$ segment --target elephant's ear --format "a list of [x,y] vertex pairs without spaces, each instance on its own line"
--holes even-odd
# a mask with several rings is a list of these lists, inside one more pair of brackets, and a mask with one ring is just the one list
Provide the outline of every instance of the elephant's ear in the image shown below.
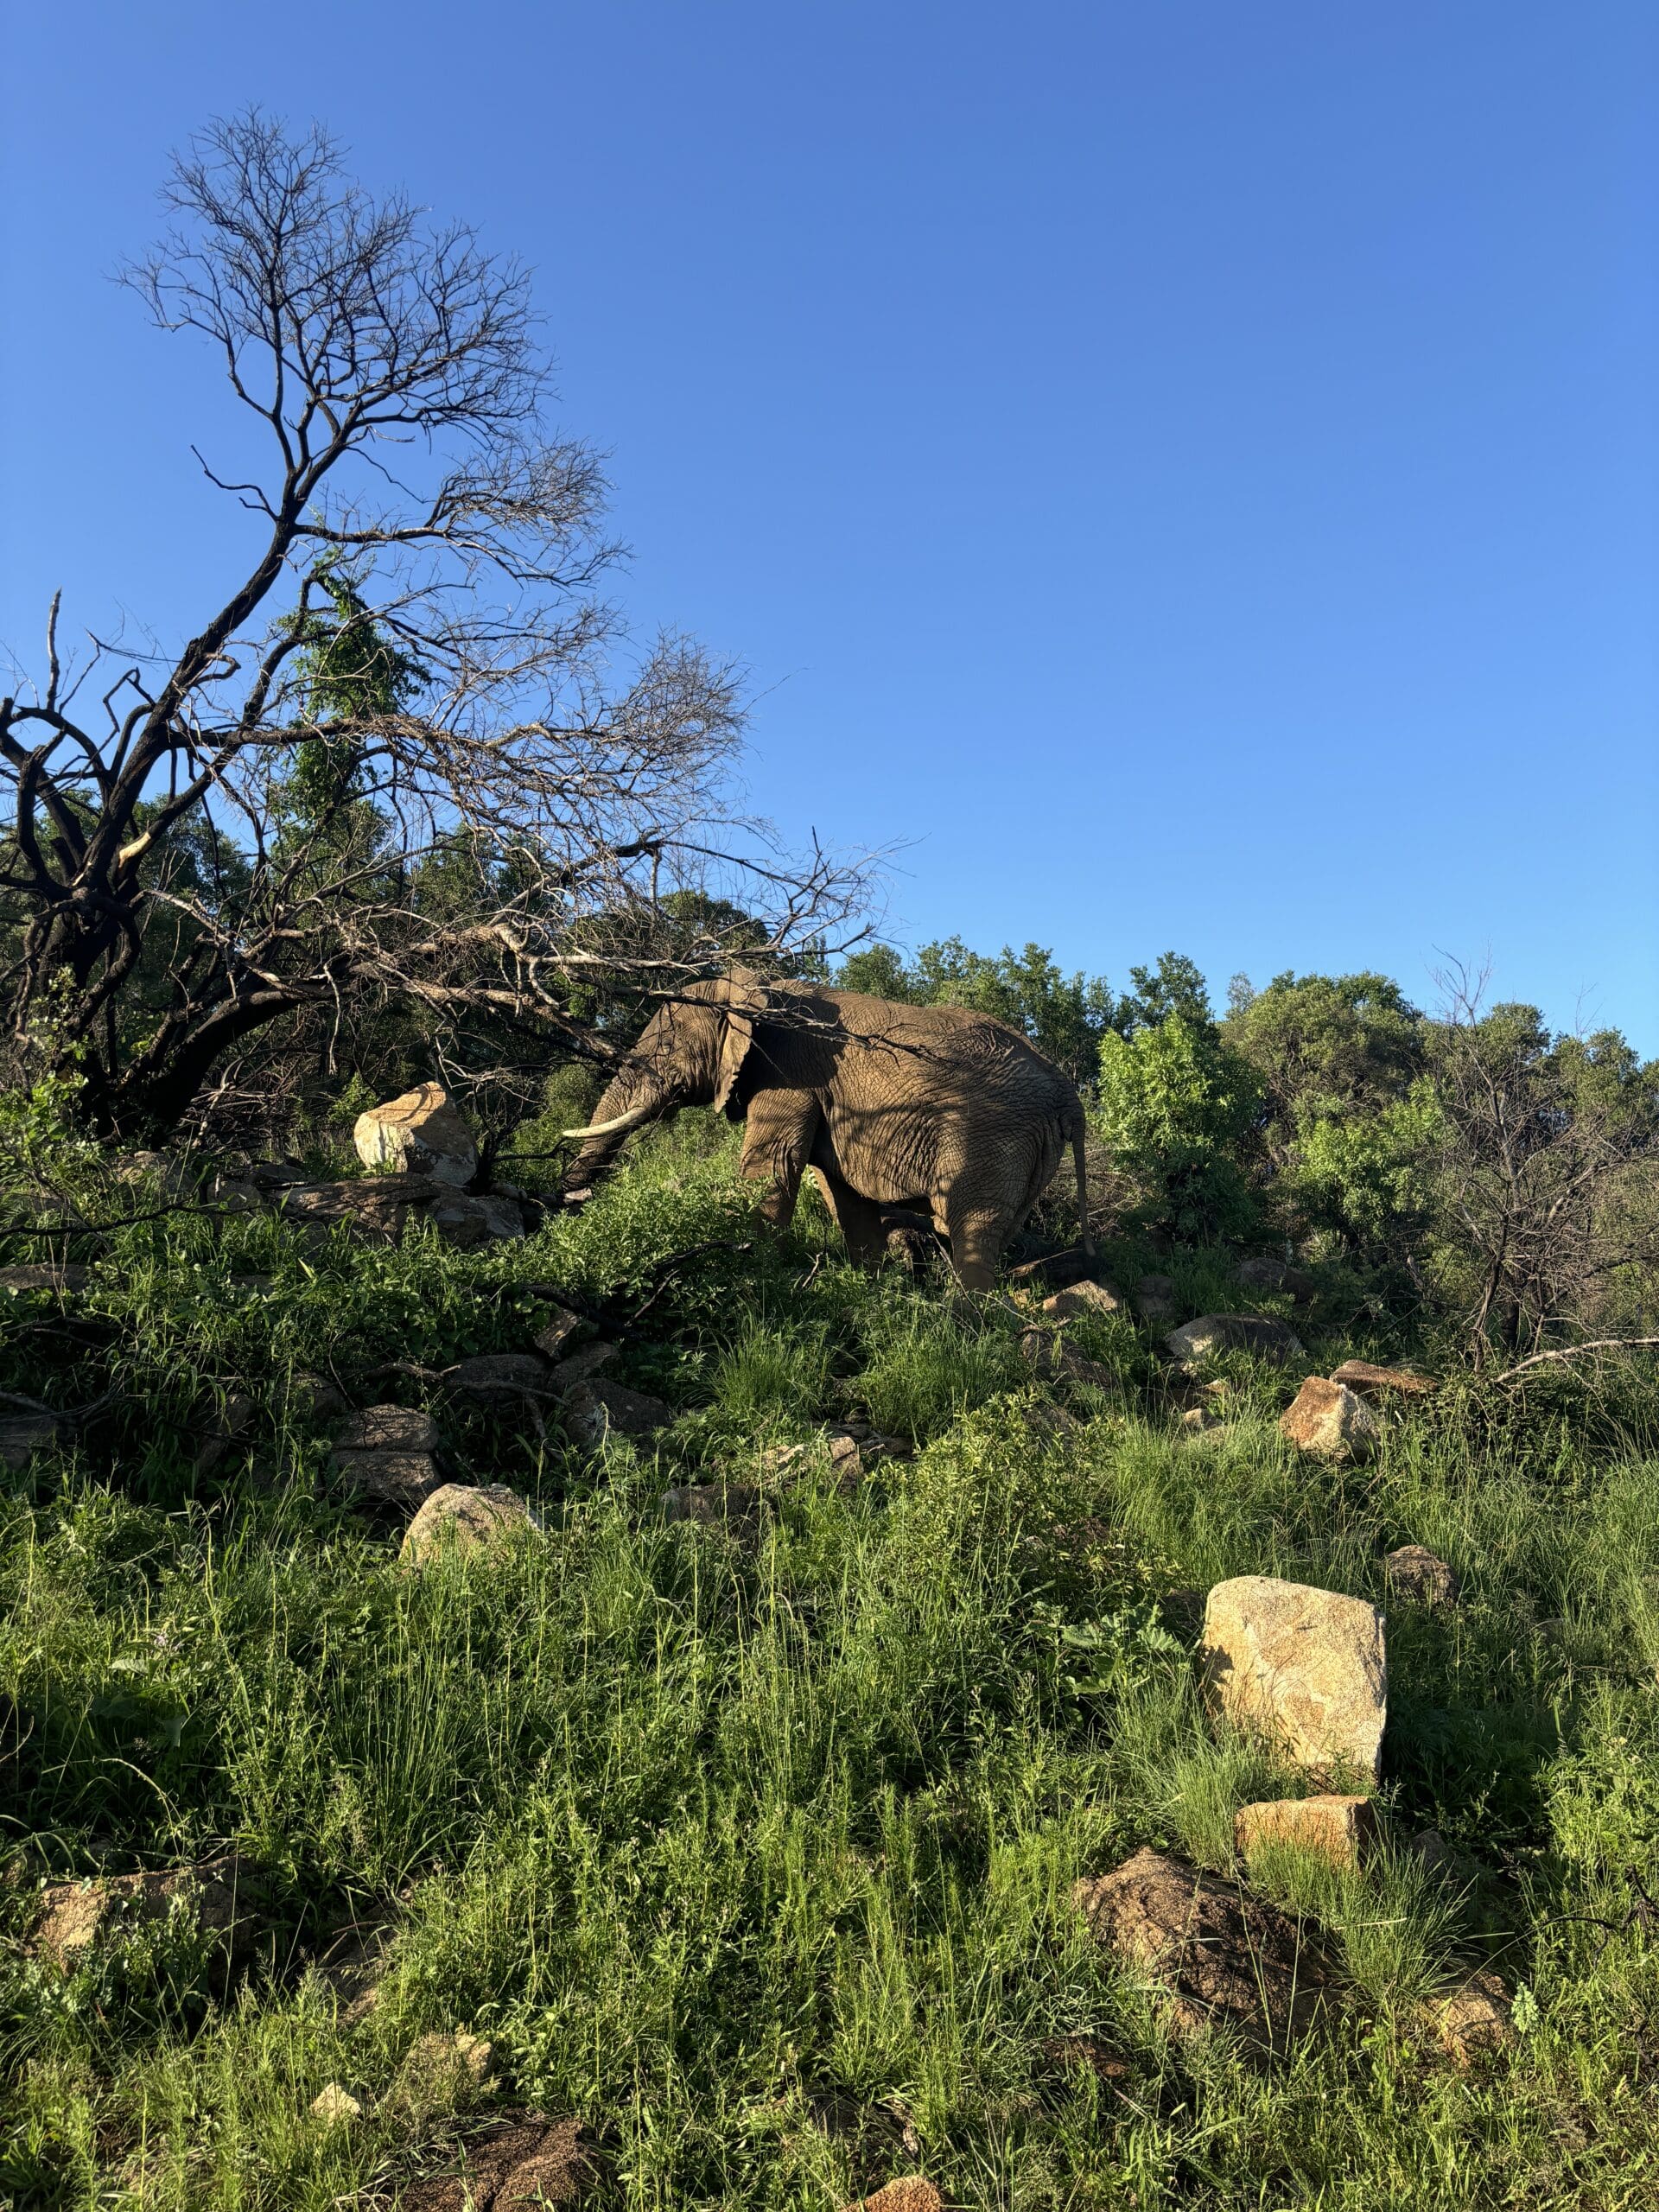
[[728,1111],[744,1060],[753,1046],[756,1008],[734,1003],[726,1009],[714,1102],[715,1111]]

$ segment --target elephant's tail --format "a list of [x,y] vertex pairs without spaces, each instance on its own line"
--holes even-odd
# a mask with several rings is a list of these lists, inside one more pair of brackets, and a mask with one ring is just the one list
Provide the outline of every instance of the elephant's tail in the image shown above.
[[1081,1249],[1084,1257],[1092,1261],[1095,1252],[1090,1230],[1085,1152],[1085,1122],[1080,1112],[1072,1128],[1071,1141],[1077,1179]]

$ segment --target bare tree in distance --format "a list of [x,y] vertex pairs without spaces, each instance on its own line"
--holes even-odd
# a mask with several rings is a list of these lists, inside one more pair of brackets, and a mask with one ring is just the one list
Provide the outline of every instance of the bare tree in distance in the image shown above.
[[[620,551],[603,532],[605,474],[594,450],[548,428],[549,379],[525,272],[459,225],[433,225],[401,194],[371,198],[321,127],[296,135],[253,110],[210,126],[175,163],[164,196],[175,220],[156,251],[123,272],[162,329],[206,338],[255,426],[263,461],[206,474],[251,517],[257,543],[245,570],[177,652],[132,655],[95,638],[77,658],[63,653],[54,598],[40,674],[0,702],[0,959],[15,1053],[79,1068],[93,1126],[129,1137],[174,1127],[218,1065],[273,1020],[318,1007],[340,1020],[377,997],[493,1018],[579,1054],[605,1055],[582,1009],[607,988],[671,992],[724,957],[724,915],[741,913],[746,960],[780,959],[852,925],[867,872],[816,847],[799,859],[737,808],[730,779],[744,725],[740,677],[681,635],[664,634],[619,677],[609,664],[626,641],[600,588]],[[699,891],[706,930],[658,927],[666,893]]]
[[1486,974],[1455,964],[1438,978],[1446,1002],[1430,1033],[1430,1059],[1438,1105],[1439,1134],[1430,1166],[1435,1203],[1460,1255],[1470,1355],[1478,1368],[1500,1352],[1509,1374],[1535,1364],[1554,1332],[1619,1317],[1619,1292],[1659,1261],[1659,1084],[1616,1033],[1551,1039],[1531,1007],[1485,1003]]

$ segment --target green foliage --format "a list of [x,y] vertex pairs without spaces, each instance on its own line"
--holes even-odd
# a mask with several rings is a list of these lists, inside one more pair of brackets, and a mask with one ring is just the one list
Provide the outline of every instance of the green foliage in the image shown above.
[[1212,1021],[1173,1011],[1154,1021],[1138,1024],[1130,1037],[1109,1033],[1100,1048],[1100,1084],[1094,1111],[1095,1124],[1119,1166],[1137,1179],[1141,1187],[1140,1217],[1156,1230],[1190,1241],[1247,1235],[1256,1219],[1255,1205],[1241,1162],[1258,1111],[1259,1093],[1249,1064],[1226,1043]]

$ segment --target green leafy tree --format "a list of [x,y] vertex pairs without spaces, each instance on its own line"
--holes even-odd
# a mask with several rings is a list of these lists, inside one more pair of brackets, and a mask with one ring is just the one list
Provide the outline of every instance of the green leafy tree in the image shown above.
[[1022,1034],[1076,1080],[1087,1082],[1093,1073],[1099,1042],[1113,1019],[1116,1001],[1103,979],[1063,972],[1049,950],[1030,942],[1018,953],[1007,945],[997,957],[975,952],[957,935],[922,945],[912,968],[889,946],[878,944],[849,957],[836,974],[838,985],[905,1003],[960,1005],[991,1015]]
[[1260,1162],[1279,1217],[1288,1229],[1322,1231],[1376,1258],[1393,1254],[1420,1219],[1422,1164],[1436,1125],[1433,1091],[1423,1081],[1427,1062],[1425,1019],[1389,978],[1369,971],[1335,977],[1281,974],[1260,994],[1235,993],[1224,1034],[1253,1069],[1261,1087]]
[[[1247,1236],[1257,1224],[1260,1212],[1246,1168],[1262,1096],[1253,1070],[1207,1016],[1185,1009],[1166,1011],[1157,1020],[1137,1019],[1128,1036],[1113,1029],[1102,1039],[1094,1122],[1118,1167],[1130,1175],[1139,1188],[1138,1216],[1148,1227],[1185,1242]],[[1136,983],[1144,1007],[1160,1002],[1146,987],[1158,979],[1147,976]],[[1188,1009],[1197,1001],[1189,988],[1182,993]]]

